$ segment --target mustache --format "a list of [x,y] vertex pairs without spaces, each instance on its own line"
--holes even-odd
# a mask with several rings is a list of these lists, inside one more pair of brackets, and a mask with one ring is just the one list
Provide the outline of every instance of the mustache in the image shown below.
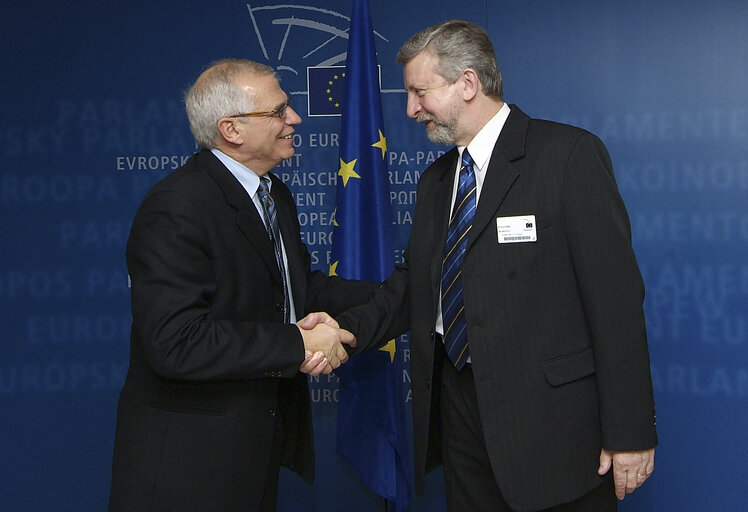
[[422,113],[416,118],[417,122],[421,123],[425,123],[431,121],[432,121],[438,125],[442,125],[445,123],[442,123],[439,119],[432,115],[424,113]]

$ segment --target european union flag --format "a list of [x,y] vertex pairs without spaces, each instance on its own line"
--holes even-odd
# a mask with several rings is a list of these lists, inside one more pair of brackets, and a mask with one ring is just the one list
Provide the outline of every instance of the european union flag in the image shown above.
[[[394,265],[391,231],[392,221],[389,192],[389,179],[386,164],[386,146],[374,39],[367,0],[354,0],[348,46],[344,102],[342,106],[340,146],[340,166],[336,200],[336,224],[333,240],[331,273],[347,278],[382,281],[392,272]],[[363,483],[385,499],[399,512],[407,509],[410,498],[411,467],[408,434],[406,430],[402,376],[394,363],[397,353],[395,340],[391,340],[385,347],[356,356],[335,371],[340,378],[337,435],[337,451],[358,473]]]
[[316,66],[318,67],[307,67],[308,97],[308,116],[328,116],[341,115],[343,99],[346,70],[345,66]]

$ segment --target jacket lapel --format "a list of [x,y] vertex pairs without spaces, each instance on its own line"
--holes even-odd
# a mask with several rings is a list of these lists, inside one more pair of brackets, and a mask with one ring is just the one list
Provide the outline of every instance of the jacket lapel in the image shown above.
[[440,175],[437,180],[437,188],[435,192],[433,208],[434,228],[434,239],[433,256],[431,260],[431,271],[432,297],[438,297],[440,293],[443,255],[451,212],[450,208],[455,176],[455,171],[459,154],[458,149],[454,148],[443,157],[443,167],[437,171]]
[[282,281],[275,258],[273,246],[268,236],[264,223],[260,217],[254,204],[247,192],[226,167],[209,150],[203,150],[198,156],[200,162],[222,191],[227,202],[236,212],[236,222],[239,229],[257,251],[273,276],[278,282]]
[[497,211],[513,184],[520,175],[513,162],[523,157],[525,153],[525,143],[529,121],[529,117],[513,104],[511,110],[494,148],[481,192],[470,238],[468,244],[468,251],[479,235],[486,229],[488,225],[492,225]]

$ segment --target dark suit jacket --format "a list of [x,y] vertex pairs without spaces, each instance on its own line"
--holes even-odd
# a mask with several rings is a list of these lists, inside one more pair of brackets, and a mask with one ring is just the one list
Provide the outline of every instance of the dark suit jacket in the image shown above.
[[[602,482],[597,472],[600,449],[637,450],[656,446],[654,410],[643,309],[644,287],[631,245],[629,220],[616,186],[609,156],[601,140],[586,131],[561,124],[531,119],[514,105],[494,149],[479,200],[462,273],[467,324],[474,377],[486,445],[498,485],[510,506],[523,510],[538,510],[575,499]],[[370,303],[342,314],[337,320],[357,335],[361,351],[410,327],[416,490],[422,492],[424,473],[440,462],[438,450],[438,374],[435,370],[435,334],[442,257],[458,151],[454,148],[431,165],[420,177],[413,226],[404,263],[396,269]],[[496,218],[535,214],[538,240],[533,243],[498,244]]]
[[[303,341],[296,325],[283,323],[283,290],[272,244],[250,196],[212,152],[202,151],[148,192],[136,214],[127,247],[127,263],[132,282],[132,324],[130,365],[119,403],[114,453],[110,511],[254,511],[265,481],[277,414],[282,414],[285,437],[284,463],[311,483],[314,469],[310,407],[306,376],[297,372],[304,355]],[[282,182],[272,175],[272,190],[285,246],[297,317],[311,311],[338,311],[368,297],[374,286],[330,277],[310,270],[310,257],[300,238],[300,228],[291,194]]]

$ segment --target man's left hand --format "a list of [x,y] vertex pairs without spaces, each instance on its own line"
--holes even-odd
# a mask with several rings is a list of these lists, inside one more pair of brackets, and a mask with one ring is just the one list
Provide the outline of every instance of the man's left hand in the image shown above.
[[654,469],[654,457],[655,449],[653,448],[648,450],[627,452],[623,451],[611,451],[604,449],[601,450],[600,459],[600,464],[598,472],[601,475],[607,474],[612,465],[615,490],[616,495],[619,500],[623,500],[626,494],[632,493],[635,489],[642,485],[652,473]]

